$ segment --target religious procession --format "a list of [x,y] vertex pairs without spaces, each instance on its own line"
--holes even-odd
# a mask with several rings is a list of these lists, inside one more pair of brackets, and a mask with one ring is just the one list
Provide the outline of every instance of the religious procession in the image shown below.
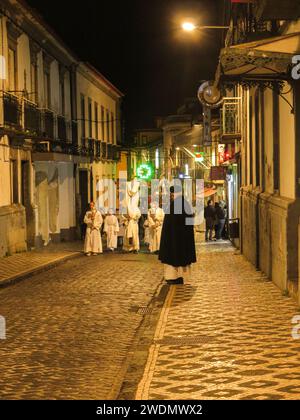
[[[192,210],[181,192],[175,192],[174,186],[170,186],[168,191],[170,199],[168,207],[165,212],[162,207],[162,197],[160,193],[157,201],[151,201],[147,213],[142,215],[139,205],[140,198],[139,193],[140,183],[134,175],[132,180],[127,182],[125,202],[127,211],[119,214],[118,208],[115,212],[111,207],[107,212],[101,207],[92,201],[84,217],[85,231],[84,252],[87,257],[100,255],[104,251],[109,252],[132,253],[136,254],[140,252],[158,255],[158,258],[164,266],[164,279],[169,284],[181,284],[190,277],[191,264],[196,262],[196,257],[194,233],[194,223],[186,223],[192,214]],[[183,211],[177,212],[178,207]],[[102,246],[105,241],[107,246]]]

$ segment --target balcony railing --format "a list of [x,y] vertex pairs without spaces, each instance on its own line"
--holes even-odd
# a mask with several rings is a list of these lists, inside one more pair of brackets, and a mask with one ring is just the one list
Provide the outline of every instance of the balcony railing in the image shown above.
[[94,156],[95,154],[95,140],[92,138],[88,138],[88,152],[89,156]]
[[222,126],[222,137],[223,139],[227,138],[231,138],[240,139],[241,135],[241,98],[237,97],[233,97],[231,98],[224,98],[223,105],[221,112]]
[[7,126],[11,128],[19,129],[21,128],[21,124],[22,108],[21,103],[18,98],[18,97],[12,94],[5,92],[3,94],[3,114],[4,126]]
[[72,144],[74,145],[78,145],[78,125],[77,121],[72,120],[71,126],[72,128]]
[[107,160],[107,144],[106,142],[102,142],[101,147],[101,159],[105,160],[106,158]]
[[54,131],[55,133],[54,123],[55,125],[55,118],[54,113],[50,110],[46,109],[42,109],[42,131],[43,137],[44,137],[50,140],[54,140],[55,138]]
[[41,130],[41,113],[36,104],[25,99],[24,102],[24,128],[26,132],[31,134],[36,135],[40,134]]
[[95,145],[95,154],[96,158],[100,159],[101,157],[101,142],[100,140],[96,140]]
[[108,142],[107,147],[107,158],[108,160],[112,160],[113,159],[113,155],[112,144],[109,144]]
[[59,140],[63,141],[67,141],[69,140],[68,131],[68,122],[67,122],[65,117],[60,115],[58,115],[57,118],[57,136]]

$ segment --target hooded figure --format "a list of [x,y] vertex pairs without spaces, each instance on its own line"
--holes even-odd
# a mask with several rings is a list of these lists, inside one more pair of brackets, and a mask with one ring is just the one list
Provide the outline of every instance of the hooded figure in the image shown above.
[[102,243],[100,231],[103,220],[101,213],[97,210],[96,210],[94,202],[90,202],[90,210],[86,212],[84,219],[84,223],[87,225],[84,246],[84,253],[88,256],[90,256],[92,252],[94,256],[102,252]]
[[123,250],[129,252],[135,251],[133,252],[137,253],[140,248],[139,239],[139,227],[138,223],[141,216],[141,213],[138,207],[131,210],[128,209],[128,214],[123,216],[123,222],[125,229],[124,235]]
[[153,253],[159,251],[160,246],[161,234],[164,217],[164,210],[157,206],[158,205],[154,202],[153,202],[149,211],[148,210],[148,215],[149,239],[150,237],[149,246],[149,250]]
[[117,242],[119,229],[119,225],[118,220],[114,213],[113,209],[110,209],[107,216],[105,217],[104,228],[104,232],[106,232],[107,238],[107,248],[108,248],[112,251],[117,248]]
[[170,205],[168,210],[165,215],[161,236],[159,256],[159,260],[164,264],[164,277],[168,284],[182,284],[185,276],[190,274],[191,264],[196,262],[196,255],[194,235],[194,227],[192,222],[191,224],[192,214],[191,207],[180,193],[175,198],[174,187],[171,187],[170,192]]

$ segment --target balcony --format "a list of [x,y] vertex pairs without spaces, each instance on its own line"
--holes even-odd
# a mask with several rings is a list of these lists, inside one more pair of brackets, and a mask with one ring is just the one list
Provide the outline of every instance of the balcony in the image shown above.
[[107,147],[107,158],[108,160],[112,160],[113,158],[113,153],[112,144],[109,144],[108,142]]
[[222,128],[222,143],[231,143],[235,141],[241,139],[241,98],[237,97],[230,98],[224,98],[223,104],[221,112]]
[[55,136],[54,135],[54,128],[55,118],[54,113],[50,110],[46,109],[42,109],[41,111],[42,119],[42,131],[43,137],[44,137],[50,140],[54,140]]
[[92,157],[95,155],[95,140],[92,138],[88,138],[88,155]]
[[69,140],[69,124],[64,116],[58,115],[57,118],[57,136],[59,140],[68,142],[67,141]]
[[95,149],[95,155],[97,159],[100,159],[101,157],[101,142],[100,140],[96,140],[95,145],[96,146]]
[[113,149],[113,160],[115,161],[119,161],[120,159],[121,154],[120,153],[119,147],[115,145]]
[[21,128],[21,124],[22,108],[21,103],[18,98],[16,96],[6,92],[4,93],[3,94],[3,114],[4,126],[18,130],[22,129]]
[[78,145],[78,125],[77,121],[72,120],[71,126],[72,128],[72,144],[74,145]]
[[85,138],[81,138],[80,154],[83,156],[87,156],[88,154],[88,146],[87,139]]
[[102,142],[101,147],[101,159],[103,160],[107,159],[107,144],[106,142]]
[[37,106],[37,105],[32,102],[25,99],[24,102],[24,128],[27,133],[30,134],[37,136],[41,131],[41,115],[40,111]]

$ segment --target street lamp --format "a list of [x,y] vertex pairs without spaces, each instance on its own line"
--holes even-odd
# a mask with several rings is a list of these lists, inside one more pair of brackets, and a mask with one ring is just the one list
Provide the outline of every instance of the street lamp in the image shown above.
[[197,29],[197,30],[208,29],[228,29],[231,27],[229,26],[217,26],[219,25],[207,26],[208,25],[202,26],[196,25],[191,22],[190,22],[187,21],[182,23],[182,29],[187,32],[191,32]]

